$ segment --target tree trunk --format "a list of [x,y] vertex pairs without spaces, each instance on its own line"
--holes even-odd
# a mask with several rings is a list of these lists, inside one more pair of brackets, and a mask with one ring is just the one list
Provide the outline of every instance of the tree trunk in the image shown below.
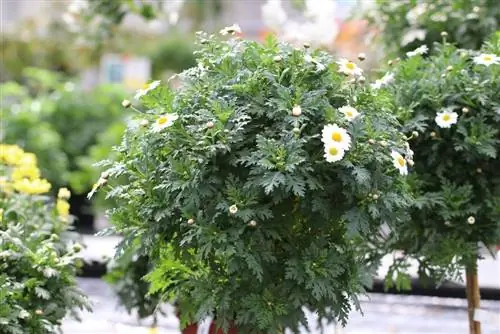
[[477,266],[477,262],[469,265],[466,269],[466,291],[468,303],[469,332],[471,334],[481,334],[481,329],[480,322],[474,320],[474,313],[476,309],[479,309],[480,305],[480,292],[478,283]]

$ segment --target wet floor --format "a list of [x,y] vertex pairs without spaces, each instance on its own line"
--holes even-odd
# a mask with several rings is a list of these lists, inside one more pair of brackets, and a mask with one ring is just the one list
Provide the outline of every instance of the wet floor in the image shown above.
[[[351,313],[349,325],[345,328],[327,327],[323,333],[328,334],[391,334],[396,333],[400,334],[443,333],[449,334],[468,333],[466,301],[461,299],[415,296],[406,296],[382,294],[371,294],[362,300],[364,315],[355,312]],[[80,323],[69,319],[64,322],[63,330],[64,334],[149,334],[148,328],[151,321],[147,320],[138,323],[133,315],[128,315],[124,310],[117,307],[117,300],[106,283],[99,279],[78,279],[81,286],[93,302],[94,312],[82,314],[83,321]],[[482,317],[482,324],[483,334],[500,334],[500,301],[492,301],[484,300],[481,305],[484,310]],[[158,334],[179,334],[178,321],[174,315],[171,307],[167,305],[165,309],[168,315],[159,320]],[[304,331],[304,333],[319,334],[321,331]]]

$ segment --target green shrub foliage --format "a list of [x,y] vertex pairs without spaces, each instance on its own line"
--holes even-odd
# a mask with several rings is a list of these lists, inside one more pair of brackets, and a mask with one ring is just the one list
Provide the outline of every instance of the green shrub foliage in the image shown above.
[[[500,88],[500,57],[500,35],[497,34],[490,42],[485,44],[480,51],[462,50],[448,44],[436,46],[436,55],[426,58],[418,53],[404,60],[392,69],[394,81],[381,89],[381,95],[390,92],[394,99],[396,112],[404,124],[406,133],[416,132],[412,135],[411,145],[414,151],[414,172],[409,179],[416,194],[416,202],[411,214],[412,219],[398,228],[389,240],[395,249],[404,249],[406,255],[416,257],[420,263],[420,272],[425,277],[430,276],[440,280],[447,277],[457,277],[465,266],[473,266],[476,260],[479,245],[493,246],[500,241],[500,163],[498,156],[500,149],[500,97],[498,93]],[[408,262],[400,258],[402,265]]]
[[[358,65],[343,59],[337,62],[324,52],[296,48],[270,40],[265,44],[233,38],[222,42],[213,36],[199,34],[200,50],[196,53],[198,66],[180,74],[181,86],[176,92],[155,81],[136,95],[145,108],[135,124],[129,127],[118,150],[118,159],[102,163],[108,166],[97,185],[112,184],[115,177],[126,178],[125,184],[110,187],[108,195],[119,204],[109,212],[117,230],[125,235],[124,248],[138,240],[156,265],[148,278],[154,291],[178,303],[184,324],[212,314],[225,329],[232,320],[243,333],[259,331],[272,332],[288,327],[295,331],[300,323],[306,323],[302,306],[318,312],[321,317],[345,323],[353,301],[358,308],[357,295],[365,291],[363,285],[369,275],[364,253],[358,253],[355,240],[377,233],[384,222],[396,222],[403,217],[401,211],[409,200],[404,181],[409,150],[397,121],[390,111],[390,102],[385,96],[374,96],[371,87],[365,83]],[[221,32],[230,35],[239,29],[236,25]]]
[[441,33],[446,31],[448,40],[459,47],[477,50],[499,27],[500,17],[500,7],[496,0],[425,0],[421,1],[411,0],[391,1],[377,0],[373,9],[366,14],[374,29],[380,30],[380,38],[389,51],[401,56],[423,43],[431,47],[436,42],[441,41]]

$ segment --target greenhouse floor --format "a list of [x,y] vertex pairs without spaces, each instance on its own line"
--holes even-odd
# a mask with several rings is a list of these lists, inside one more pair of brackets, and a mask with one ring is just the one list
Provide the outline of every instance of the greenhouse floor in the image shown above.
[[[415,296],[405,296],[385,294],[371,294],[364,298],[362,304],[364,316],[354,311],[350,317],[350,324],[345,328],[336,328],[332,325],[324,330],[325,334],[412,333],[447,333],[452,334],[468,332],[466,300],[462,299]],[[80,285],[90,298],[93,304],[94,312],[82,314],[82,323],[69,319],[64,322],[63,329],[63,334],[149,334],[148,327],[151,321],[146,320],[139,324],[133,316],[127,314],[124,310],[117,307],[117,301],[108,285],[100,279],[88,278],[79,279]],[[487,300],[482,302],[482,328],[484,334],[500,333],[500,301]],[[160,319],[157,334],[179,334],[178,321],[174,315],[170,306],[165,306],[167,316]],[[303,333],[321,333],[318,331],[310,332]]]

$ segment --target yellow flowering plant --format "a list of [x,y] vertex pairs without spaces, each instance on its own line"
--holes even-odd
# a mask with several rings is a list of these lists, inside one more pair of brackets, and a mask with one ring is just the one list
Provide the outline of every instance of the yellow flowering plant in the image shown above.
[[63,318],[69,313],[77,317],[76,309],[89,309],[89,303],[77,286],[76,274],[81,262],[78,253],[81,247],[75,243],[75,236],[69,232],[70,222],[68,199],[71,193],[66,189],[61,189],[55,205],[47,195],[51,188],[51,184],[40,176],[35,156],[14,145],[0,144],[0,170],[2,177],[0,192],[0,294],[1,298],[0,317],[0,332],[8,334],[34,333],[47,334],[58,331]]
[[[235,26],[222,30],[229,39],[225,41],[205,34],[199,34],[198,65],[179,74],[180,87],[176,92],[160,82],[154,82],[137,96],[144,108],[128,129],[118,149],[118,159],[102,162],[109,167],[96,188],[109,187],[108,196],[118,203],[109,213],[115,229],[125,237],[122,247],[138,242],[154,267],[148,278],[154,291],[170,301],[176,300],[179,306],[183,325],[212,315],[226,329],[232,321],[241,332],[274,332],[288,328],[297,333],[300,324],[307,326],[302,306],[317,311],[320,317],[345,323],[353,301],[359,307],[357,299],[371,273],[365,253],[358,252],[357,241],[363,241],[367,235],[377,235],[382,224],[403,219],[402,211],[410,199],[404,181],[410,152],[398,122],[390,111],[390,100],[374,95],[372,88],[363,81],[361,65],[355,64],[357,71],[347,71],[329,54],[307,48],[300,49],[269,39],[265,44],[234,38]],[[113,185],[117,177],[126,179],[121,185]],[[397,159],[390,155],[398,151]]]

